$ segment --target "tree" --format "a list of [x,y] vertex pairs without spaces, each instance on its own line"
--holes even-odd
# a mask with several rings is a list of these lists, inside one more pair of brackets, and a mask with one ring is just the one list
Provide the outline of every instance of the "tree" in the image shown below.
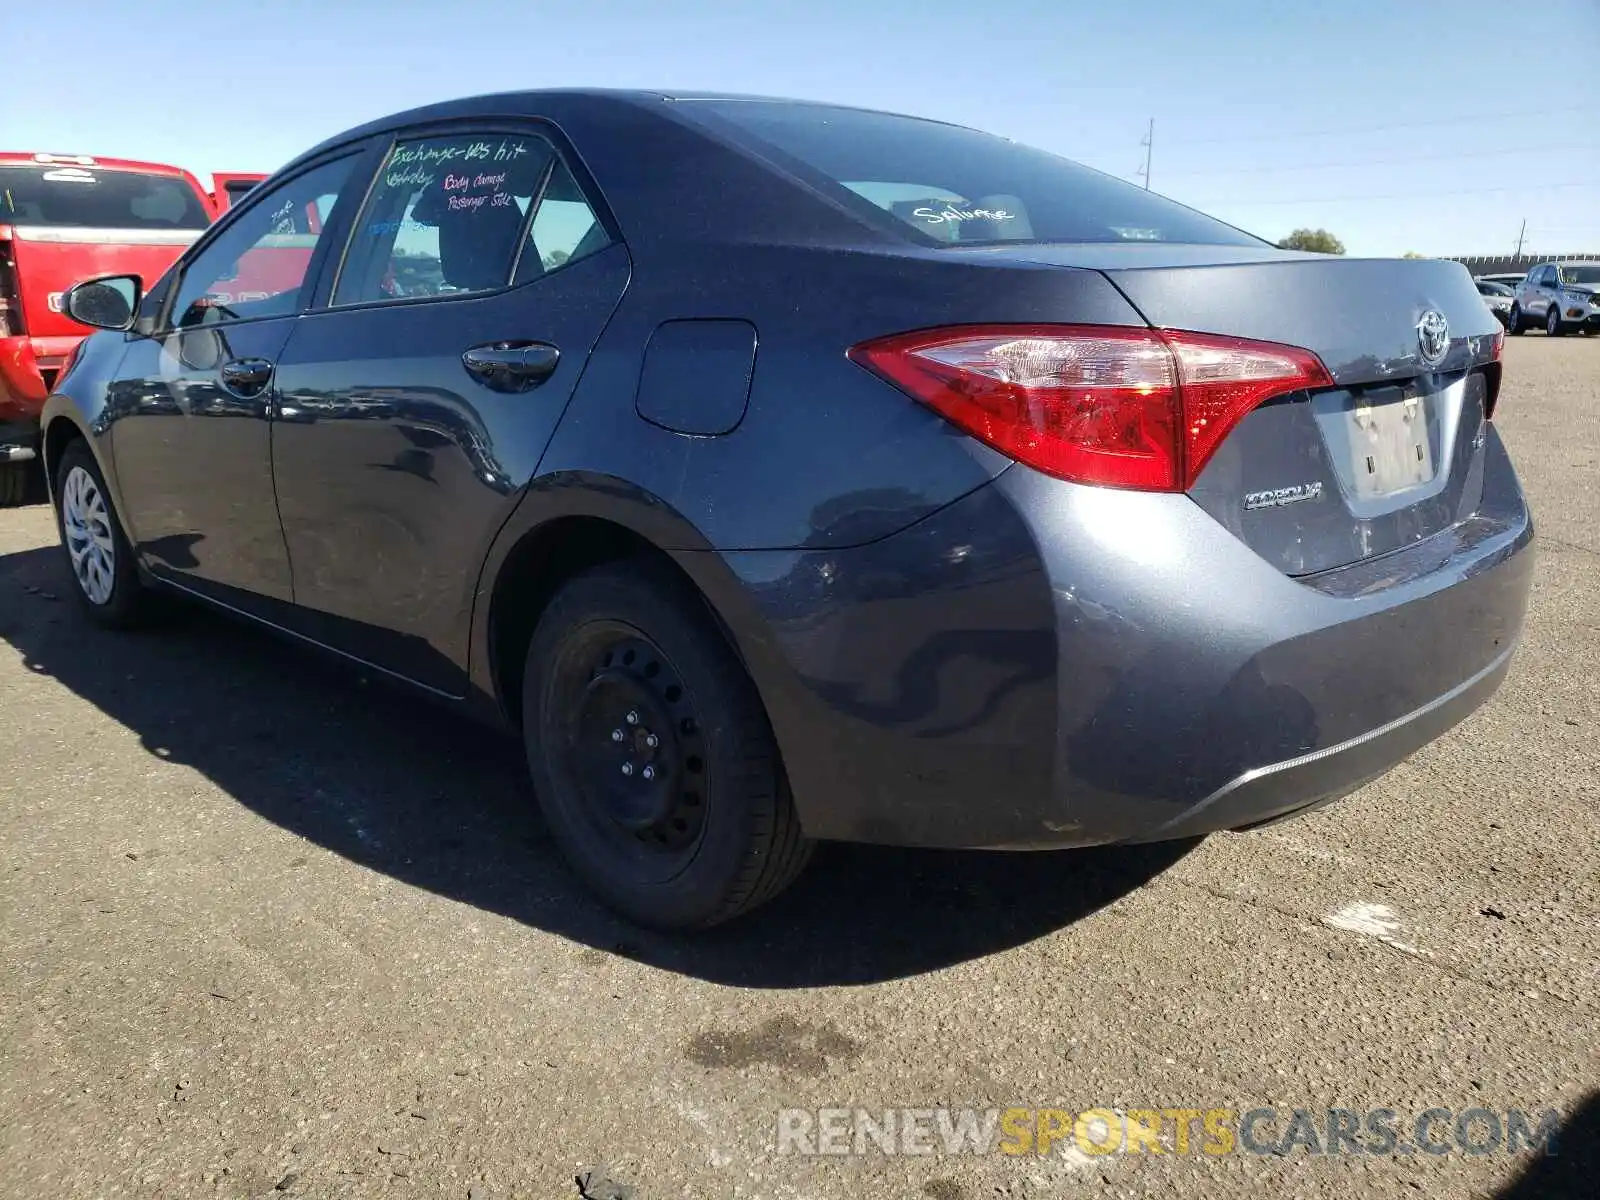
[[1340,240],[1325,229],[1315,229],[1301,228],[1294,231],[1279,243],[1279,248],[1337,255],[1343,255],[1346,249]]
[[1407,250],[1401,257],[1405,259],[1422,259],[1427,257],[1417,252]]

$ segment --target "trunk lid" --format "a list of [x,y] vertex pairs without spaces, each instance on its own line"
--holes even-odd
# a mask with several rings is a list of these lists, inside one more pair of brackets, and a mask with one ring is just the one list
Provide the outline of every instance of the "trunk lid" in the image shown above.
[[[1482,489],[1484,426],[1498,388],[1500,327],[1462,265],[1440,260],[1361,260],[1254,248],[1135,243],[1003,247],[987,251],[1024,260],[1099,270],[1114,283],[1152,325],[1302,347],[1318,354],[1337,387],[1282,396],[1247,414],[1229,433],[1190,490],[1193,499],[1264,558],[1292,576],[1320,572],[1397,550],[1472,516]],[[1443,355],[1424,354],[1423,319],[1434,312],[1446,323]]]

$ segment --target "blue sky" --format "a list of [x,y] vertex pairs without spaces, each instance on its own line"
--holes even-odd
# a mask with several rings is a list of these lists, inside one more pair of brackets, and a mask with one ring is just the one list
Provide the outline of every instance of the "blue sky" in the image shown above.
[[5,147],[173,161],[194,170],[270,170],[322,138],[372,117],[439,98],[516,88],[581,84],[723,90],[827,99],[959,121],[1031,143],[1125,177],[1136,175],[1147,120],[1154,118],[1153,188],[1275,240],[1298,225],[1327,226],[1356,254],[1510,252],[1525,217],[1532,253],[1600,249],[1600,0],[1164,0],[1091,4],[1070,0],[669,0],[440,0],[215,0],[60,0],[7,11],[6,87],[0,102],[0,141]]

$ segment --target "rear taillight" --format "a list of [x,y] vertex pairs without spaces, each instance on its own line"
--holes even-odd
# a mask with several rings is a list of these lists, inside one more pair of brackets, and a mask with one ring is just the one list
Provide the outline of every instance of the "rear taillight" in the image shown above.
[[1333,384],[1322,362],[1310,351],[1294,347],[1181,331],[1113,327],[1040,325],[951,327],[890,336],[853,346],[848,356],[926,404],[971,435],[1035,469],[1075,482],[1144,490],[1187,490],[1223,439],[1244,415],[1275,395]]
[[16,276],[12,254],[12,244],[8,238],[0,237],[0,338],[24,334],[21,300],[16,281]]

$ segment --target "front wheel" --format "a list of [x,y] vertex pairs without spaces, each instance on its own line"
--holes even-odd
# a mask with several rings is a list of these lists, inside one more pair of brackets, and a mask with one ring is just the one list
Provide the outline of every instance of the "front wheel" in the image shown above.
[[1552,301],[1549,306],[1546,319],[1546,331],[1548,336],[1555,337],[1563,336],[1566,331],[1562,322],[1558,302]]
[[89,448],[82,440],[74,440],[65,448],[56,470],[55,507],[60,538],[76,586],[75,593],[93,621],[110,628],[127,628],[141,623],[151,614],[155,602],[149,587],[140,577],[134,557],[111,500],[102,473]]
[[1521,335],[1525,330],[1524,320],[1519,305],[1514,303],[1507,316],[1506,325],[1507,333],[1511,335]]
[[784,889],[807,863],[812,845],[801,832],[773,734],[756,689],[694,589],[662,565],[629,559],[595,568],[566,582],[542,614],[530,643],[524,677],[523,728],[536,794],[552,833],[578,877],[612,907],[639,924],[672,929],[709,927],[755,907]]

